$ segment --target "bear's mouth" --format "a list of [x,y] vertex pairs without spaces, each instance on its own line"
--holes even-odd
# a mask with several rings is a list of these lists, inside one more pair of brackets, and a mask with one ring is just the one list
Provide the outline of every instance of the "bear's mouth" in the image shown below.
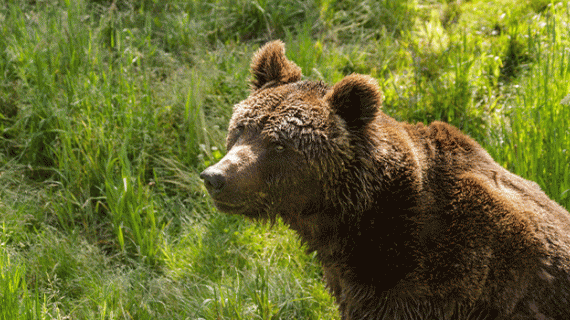
[[214,204],[218,210],[219,210],[226,213],[233,213],[238,214],[244,211],[245,211],[246,207],[244,203],[234,203],[216,200],[214,198]]

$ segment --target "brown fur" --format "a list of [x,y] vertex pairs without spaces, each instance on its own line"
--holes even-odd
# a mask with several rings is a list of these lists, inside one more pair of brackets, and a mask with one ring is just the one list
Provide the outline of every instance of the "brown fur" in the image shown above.
[[267,44],[256,53],[252,65],[252,95],[234,107],[227,140],[228,154],[217,164],[204,171],[201,175],[218,208],[223,211],[261,219],[279,216],[296,231],[311,250],[316,250],[324,269],[325,278],[338,303],[342,319],[562,319],[570,315],[570,218],[567,211],[547,197],[535,183],[522,179],[501,167],[476,142],[448,124],[435,122],[428,126],[400,123],[380,112],[381,95],[375,80],[363,75],[350,75],[331,88],[322,83],[302,81],[300,69],[285,57],[283,43],[276,41]]

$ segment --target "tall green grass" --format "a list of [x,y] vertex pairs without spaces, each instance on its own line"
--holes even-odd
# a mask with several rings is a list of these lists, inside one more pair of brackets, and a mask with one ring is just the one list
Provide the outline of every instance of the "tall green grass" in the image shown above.
[[[536,63],[529,66],[526,76],[516,82],[514,92],[509,102],[500,138],[493,149],[494,156],[509,169],[529,179],[537,182],[550,197],[568,209],[570,205],[570,111],[568,102],[570,71],[570,57],[566,45],[570,39],[565,25],[567,20],[555,17],[548,17],[529,28],[528,32],[529,44],[536,53]],[[569,9],[558,4],[557,11],[567,14]]]
[[223,156],[225,131],[234,104],[248,95],[248,68],[252,54],[265,40],[284,38],[288,56],[302,68],[305,78],[333,83],[354,71],[377,77],[384,91],[384,111],[397,119],[413,122],[447,120],[480,141],[505,168],[539,183],[548,195],[569,209],[570,145],[568,94],[568,5],[542,0],[519,2],[507,0],[458,2],[408,1],[240,1],[180,1],[82,0],[40,1],[15,0],[0,4],[0,212],[0,294],[2,319],[338,319],[336,308],[322,281],[322,274],[314,255],[305,253],[295,235],[280,222],[271,227],[220,214],[212,207],[197,174]]
[[3,246],[0,249],[0,319],[36,319],[40,318],[42,305],[40,302],[39,294],[36,290],[36,293],[29,291],[26,281],[26,270],[25,265],[13,262]]

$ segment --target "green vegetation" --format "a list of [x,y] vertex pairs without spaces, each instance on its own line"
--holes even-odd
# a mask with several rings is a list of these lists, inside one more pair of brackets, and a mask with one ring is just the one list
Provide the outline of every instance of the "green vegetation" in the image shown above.
[[306,78],[332,83],[355,71],[376,77],[384,90],[384,111],[399,120],[430,122],[438,119],[450,122],[477,139],[505,168],[536,182],[556,201],[570,209],[570,41],[568,4],[543,0],[439,1],[238,0],[188,1],[124,0],[9,0],[0,5],[0,254],[0,319],[338,319],[336,308],[322,281],[322,274],[314,255],[305,253],[295,235],[279,222],[273,228],[219,213],[211,206],[197,173],[223,156],[225,129],[234,104],[248,95],[248,68],[252,53],[265,41],[279,37],[286,42],[289,57],[302,67]]

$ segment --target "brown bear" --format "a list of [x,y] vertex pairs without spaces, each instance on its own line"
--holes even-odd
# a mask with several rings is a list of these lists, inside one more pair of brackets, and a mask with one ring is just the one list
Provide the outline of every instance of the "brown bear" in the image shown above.
[[263,46],[254,56],[251,68],[253,78],[251,95],[235,106],[228,130],[226,156],[200,174],[218,210],[258,219],[281,219],[299,234],[310,250],[315,250],[324,270],[324,277],[339,306],[341,319],[570,319],[570,217],[567,211],[546,196],[536,184],[512,174],[496,163],[480,145],[451,125],[440,122],[413,125],[397,121],[380,111],[381,95],[377,82],[371,77],[356,74],[350,75],[331,87],[321,82],[303,81],[300,68],[286,58],[283,42],[275,41]]

